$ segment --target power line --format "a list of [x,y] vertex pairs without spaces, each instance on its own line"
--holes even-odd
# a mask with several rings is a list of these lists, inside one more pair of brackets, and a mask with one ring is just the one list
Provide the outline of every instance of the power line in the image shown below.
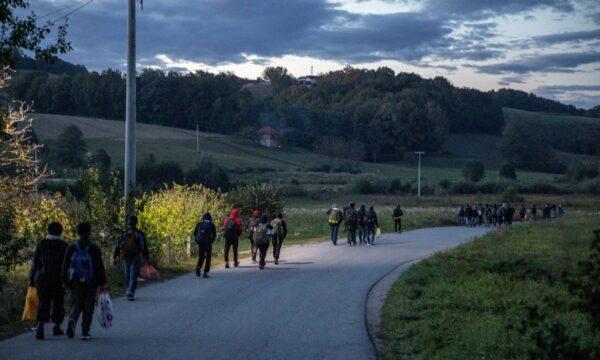
[[[50,21],[51,25],[59,21],[67,18],[71,15],[77,12],[86,6],[93,2],[93,0],[88,0],[87,2],[83,3],[72,10],[68,12],[62,16],[56,19]],[[54,12],[54,13],[58,13],[64,11],[73,7],[74,6],[70,6],[62,9]]]
[[77,3],[58,9],[50,12],[38,17],[38,19],[43,19],[45,18],[64,11],[75,7],[80,5],[80,3]]

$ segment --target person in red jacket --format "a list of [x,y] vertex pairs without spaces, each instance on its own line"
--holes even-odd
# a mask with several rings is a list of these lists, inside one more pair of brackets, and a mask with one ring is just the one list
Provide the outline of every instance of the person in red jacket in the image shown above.
[[229,268],[229,249],[233,246],[234,265],[236,268],[239,264],[238,259],[238,252],[239,238],[243,230],[243,226],[237,209],[233,209],[231,212],[229,217],[225,218],[224,223],[222,229],[223,236],[225,240],[224,252],[225,268]]

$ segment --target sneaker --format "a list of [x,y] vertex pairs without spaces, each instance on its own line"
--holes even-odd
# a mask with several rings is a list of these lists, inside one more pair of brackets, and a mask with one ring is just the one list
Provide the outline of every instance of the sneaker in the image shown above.
[[265,265],[264,267],[264,265],[259,265],[259,269],[262,270],[264,270]]
[[238,267],[239,266],[239,262],[237,261],[235,262],[234,263],[234,267]]
[[53,328],[53,335],[56,336],[60,336],[64,335],[64,333],[60,326],[61,325],[55,325]]
[[278,259],[275,259],[274,262],[275,265],[278,265]]
[[36,339],[39,340],[44,340],[45,338],[44,329],[44,325],[43,323],[39,323],[37,328],[36,331]]
[[200,269],[196,269],[196,276],[199,277],[201,276],[201,270]]
[[135,301],[134,295],[132,294],[128,294],[127,296],[127,300],[130,301]]
[[230,268],[229,263],[226,263],[225,266],[226,269],[229,269]]
[[88,332],[84,332],[81,337],[81,340],[86,341],[91,339],[91,334],[90,336],[89,330]]
[[256,259],[254,256],[251,260],[252,263],[256,263]]
[[67,328],[67,336],[70,338],[74,338],[75,334],[75,322],[71,320],[69,320]]
[[204,273],[202,277],[206,279],[209,278],[209,277],[208,273]]

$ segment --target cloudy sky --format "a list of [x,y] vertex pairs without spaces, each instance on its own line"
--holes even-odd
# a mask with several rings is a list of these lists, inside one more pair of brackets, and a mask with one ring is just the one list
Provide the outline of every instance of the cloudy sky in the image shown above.
[[[600,0],[144,0],[144,10],[138,12],[138,62],[141,67],[148,66],[181,71],[206,70],[215,72],[232,71],[241,76],[255,79],[266,66],[285,66],[296,76],[309,74],[312,66],[316,74],[351,66],[369,68],[387,66],[397,71],[415,72],[425,77],[445,76],[456,85],[473,87],[485,90],[506,87],[517,88],[586,108],[600,104]],[[125,0],[93,0],[90,4],[69,16],[69,36],[74,50],[64,58],[97,71],[110,67],[124,70],[126,49],[126,21],[127,9]],[[56,19],[88,0],[34,0],[32,9],[46,21]]]

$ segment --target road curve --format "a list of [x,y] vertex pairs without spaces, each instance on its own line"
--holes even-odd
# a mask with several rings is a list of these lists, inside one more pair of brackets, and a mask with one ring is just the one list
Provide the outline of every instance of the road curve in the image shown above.
[[119,299],[114,301],[114,327],[109,330],[101,329],[95,319],[92,328],[93,339],[88,342],[64,337],[54,338],[48,326],[46,341],[36,341],[32,332],[0,342],[0,358],[8,359],[181,359],[375,359],[375,353],[365,325],[365,299],[371,285],[401,263],[426,256],[458,245],[487,232],[482,228],[444,227],[416,230],[397,235],[388,234],[377,240],[375,246],[359,246],[350,248],[346,245],[333,246],[329,243],[284,247],[279,265],[268,262],[264,271],[244,260],[238,269],[215,269],[208,280],[200,279],[191,274],[140,289],[137,295],[138,300],[132,303]]

